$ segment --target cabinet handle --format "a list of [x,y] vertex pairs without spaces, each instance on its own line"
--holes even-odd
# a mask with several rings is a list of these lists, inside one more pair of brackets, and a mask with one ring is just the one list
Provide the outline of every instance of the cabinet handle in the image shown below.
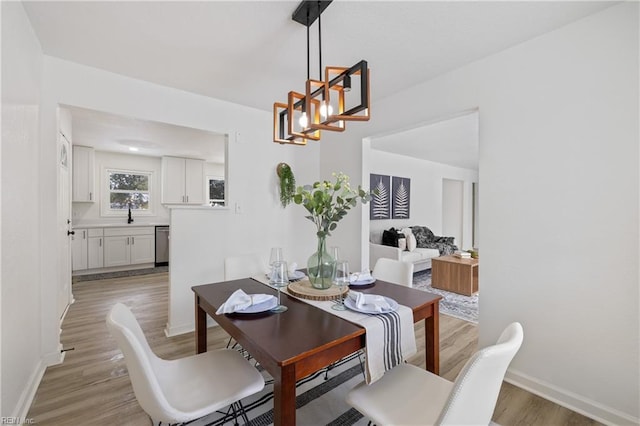
[[188,195],[186,196],[187,204],[189,202],[189,198]]
[[86,231],[83,231],[83,239],[86,239]]
[[93,201],[92,200],[92,192],[90,192],[89,195],[89,200]]
[[134,237],[131,237],[131,243],[132,245],[135,244],[135,240]]
[[129,245],[129,237],[127,237],[126,240],[126,245]]
[[102,247],[102,238],[100,238],[99,241],[99,247]]

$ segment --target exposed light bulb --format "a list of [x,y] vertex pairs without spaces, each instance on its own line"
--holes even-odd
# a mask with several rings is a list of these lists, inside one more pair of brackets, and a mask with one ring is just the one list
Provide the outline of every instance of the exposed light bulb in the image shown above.
[[321,106],[320,109],[320,113],[323,119],[325,119],[333,113],[333,109],[332,106],[325,101],[323,101]]
[[305,111],[304,111],[299,119],[299,125],[304,128],[307,128],[308,126],[308,118]]

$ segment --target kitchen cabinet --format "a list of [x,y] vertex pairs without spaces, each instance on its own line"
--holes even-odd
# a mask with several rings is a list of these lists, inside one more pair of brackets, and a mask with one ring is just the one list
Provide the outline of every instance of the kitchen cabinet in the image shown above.
[[169,204],[185,204],[200,205],[205,204],[205,161],[203,160],[182,158],[178,157],[162,157],[162,203]]
[[72,202],[95,202],[94,173],[94,168],[95,156],[93,147],[73,145],[72,170]]
[[104,266],[104,247],[103,228],[95,228],[93,229],[88,229],[87,250],[87,263],[88,269],[101,268]]
[[137,264],[152,263],[155,261],[155,253],[154,246],[155,236],[153,227],[125,227],[121,228],[104,228],[104,267],[120,266]]
[[88,229],[74,229],[74,233],[72,236],[71,246],[72,256],[72,271],[84,270],[88,268]]

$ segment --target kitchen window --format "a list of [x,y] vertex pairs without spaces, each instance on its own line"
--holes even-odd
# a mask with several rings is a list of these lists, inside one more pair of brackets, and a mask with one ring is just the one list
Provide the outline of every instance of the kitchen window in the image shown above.
[[120,215],[127,214],[130,207],[133,212],[145,214],[151,214],[152,210],[151,198],[151,184],[153,176],[152,172],[148,172],[125,170],[106,169],[106,174],[107,196],[104,202],[103,214],[110,215]]
[[209,176],[207,179],[208,183],[208,187],[209,203],[212,206],[225,206],[225,180],[221,177],[215,177]]

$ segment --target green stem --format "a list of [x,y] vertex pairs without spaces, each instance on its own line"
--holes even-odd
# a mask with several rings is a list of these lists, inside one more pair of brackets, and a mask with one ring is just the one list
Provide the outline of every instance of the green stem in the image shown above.
[[325,252],[326,238],[327,237],[318,237],[318,253],[319,271],[320,277],[324,277],[324,272],[323,253]]

